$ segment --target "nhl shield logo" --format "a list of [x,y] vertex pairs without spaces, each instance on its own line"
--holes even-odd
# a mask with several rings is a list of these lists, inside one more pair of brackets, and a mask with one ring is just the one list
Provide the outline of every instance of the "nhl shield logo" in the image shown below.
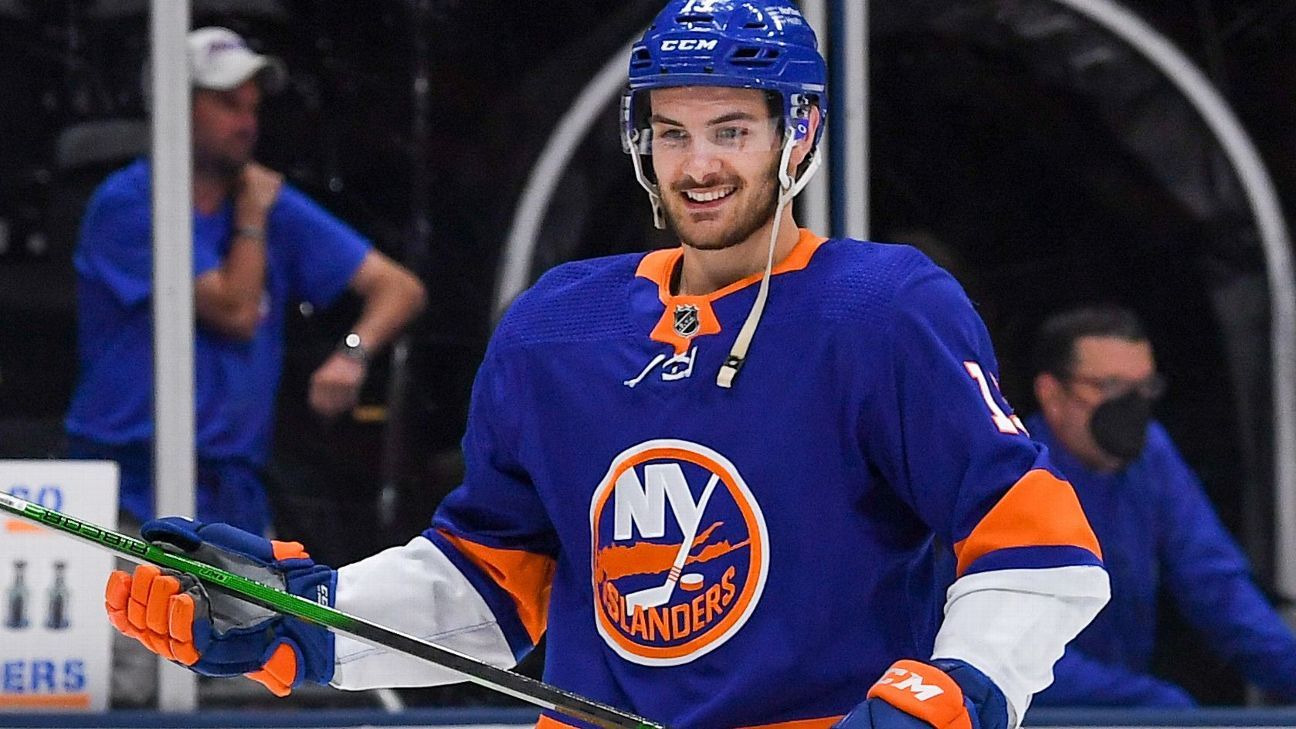
[[674,310],[673,323],[675,332],[684,338],[690,338],[697,334],[700,328],[700,320],[697,306],[693,304],[677,304]]

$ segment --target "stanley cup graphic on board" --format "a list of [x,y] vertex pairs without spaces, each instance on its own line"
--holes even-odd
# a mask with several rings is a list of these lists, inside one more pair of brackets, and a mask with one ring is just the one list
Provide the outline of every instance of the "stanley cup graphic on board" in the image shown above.
[[15,572],[13,582],[7,591],[5,618],[4,627],[11,629],[22,629],[28,627],[27,610],[27,589],[25,579],[26,561],[18,560],[13,563]]
[[69,607],[69,592],[67,588],[65,578],[66,562],[57,560],[54,564],[54,582],[48,593],[49,599],[45,627],[54,630],[61,630],[69,627],[68,611]]

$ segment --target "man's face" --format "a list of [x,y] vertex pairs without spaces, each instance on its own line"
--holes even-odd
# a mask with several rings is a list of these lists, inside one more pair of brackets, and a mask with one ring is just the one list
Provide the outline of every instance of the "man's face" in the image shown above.
[[711,250],[727,248],[746,241],[772,219],[777,203],[777,176],[781,138],[778,120],[772,117],[763,92],[757,90],[716,87],[678,87],[651,91],[652,164],[661,190],[663,208],[668,222],[684,244],[696,249]]
[[1106,452],[1099,446],[1090,430],[1090,422],[1094,412],[1102,403],[1137,390],[1157,390],[1159,384],[1150,342],[1104,336],[1085,336],[1076,340],[1074,347],[1074,362],[1069,376],[1049,388],[1041,403],[1050,426],[1064,446],[1088,466],[1105,471],[1113,470],[1121,466],[1121,460]]
[[193,142],[196,164],[225,172],[236,172],[252,159],[252,154],[258,135],[258,114],[263,93],[253,78],[228,91],[195,89],[192,98]]

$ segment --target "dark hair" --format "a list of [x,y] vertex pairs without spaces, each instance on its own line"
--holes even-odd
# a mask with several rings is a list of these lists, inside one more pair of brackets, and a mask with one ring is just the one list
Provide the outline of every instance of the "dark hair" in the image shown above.
[[1039,329],[1035,342],[1032,360],[1035,374],[1048,373],[1062,379],[1070,377],[1075,361],[1075,342],[1082,337],[1090,336],[1119,338],[1132,342],[1142,342],[1148,340],[1143,324],[1134,311],[1115,305],[1092,305],[1067,310],[1049,317]]

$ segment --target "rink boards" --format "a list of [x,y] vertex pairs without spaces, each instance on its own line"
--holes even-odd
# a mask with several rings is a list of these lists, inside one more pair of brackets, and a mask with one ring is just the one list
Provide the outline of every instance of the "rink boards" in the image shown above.
[[[304,727],[382,727],[396,729],[515,729],[533,726],[538,713],[531,709],[411,709],[390,713],[375,709],[321,710],[201,711],[191,714],[175,714],[156,712],[109,712],[101,714],[0,714],[0,726],[27,729],[114,729],[128,727],[147,729],[174,727],[178,729],[300,729]],[[1033,710],[1027,715],[1026,727],[1110,729],[1153,727],[1160,729],[1222,729],[1234,727],[1284,727],[1296,729],[1296,708],[1236,709],[1230,707],[1172,711],[1107,709],[1091,710]]]

